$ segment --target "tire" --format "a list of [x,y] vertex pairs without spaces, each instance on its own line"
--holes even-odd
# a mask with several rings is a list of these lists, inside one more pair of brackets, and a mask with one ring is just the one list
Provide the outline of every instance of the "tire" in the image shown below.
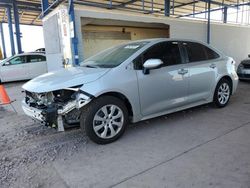
[[215,105],[219,108],[221,108],[225,107],[228,103],[230,99],[231,96],[232,86],[229,80],[228,80],[224,78],[222,78],[218,83],[215,90],[214,97],[213,101]]
[[87,136],[94,142],[98,144],[107,144],[115,141],[121,137],[124,133],[128,123],[128,111],[123,101],[115,97],[111,96],[104,96],[99,98],[95,99],[89,104],[81,109],[80,124],[81,129],[85,131]]

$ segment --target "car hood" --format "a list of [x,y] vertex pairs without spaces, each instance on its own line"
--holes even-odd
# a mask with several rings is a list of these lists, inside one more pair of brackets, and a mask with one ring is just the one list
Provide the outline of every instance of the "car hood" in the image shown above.
[[29,81],[23,85],[23,89],[27,90],[27,91],[39,93],[48,92],[75,86],[81,85],[87,83],[92,82],[98,79],[110,70],[110,69],[97,68],[77,67],[71,67],[71,68],[50,72],[37,77]]

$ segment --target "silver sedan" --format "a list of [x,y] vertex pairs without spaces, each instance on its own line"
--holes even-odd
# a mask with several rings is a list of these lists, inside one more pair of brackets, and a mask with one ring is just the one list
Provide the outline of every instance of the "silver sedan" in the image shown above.
[[26,96],[23,102],[23,108],[26,114],[44,123],[45,125],[54,127],[60,130],[64,130],[64,126],[76,122],[80,122],[80,126],[93,141],[100,144],[106,144],[114,141],[122,136],[129,122],[136,122],[212,102],[219,107],[224,107],[228,104],[230,97],[236,90],[238,82],[238,77],[235,68],[235,61],[231,58],[226,56],[219,51],[208,45],[196,41],[171,39],[148,39],[150,40],[137,41],[117,46],[107,50],[87,59],[78,67],[74,67],[45,74],[30,81],[23,86],[26,92]]

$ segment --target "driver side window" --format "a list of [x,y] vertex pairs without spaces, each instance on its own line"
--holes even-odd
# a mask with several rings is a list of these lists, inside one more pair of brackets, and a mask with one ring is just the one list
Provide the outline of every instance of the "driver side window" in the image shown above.
[[135,59],[134,64],[135,62],[135,68],[136,70],[140,70],[143,68],[143,64],[149,59],[159,59],[163,61],[163,65],[161,66],[168,66],[180,64],[182,63],[179,47],[177,42],[161,42],[163,43],[159,43],[151,47],[147,50],[141,55]]
[[22,64],[26,62],[26,60],[25,56],[19,56],[15,57],[10,60],[9,61],[10,65],[13,65]]

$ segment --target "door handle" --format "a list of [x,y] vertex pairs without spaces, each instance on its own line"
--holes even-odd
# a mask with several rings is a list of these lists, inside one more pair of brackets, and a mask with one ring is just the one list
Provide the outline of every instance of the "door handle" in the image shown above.
[[209,67],[214,69],[215,67],[216,69],[216,65],[214,64],[210,64],[210,66]]
[[180,69],[178,72],[178,74],[179,74],[183,75],[188,73],[188,70],[184,69]]

